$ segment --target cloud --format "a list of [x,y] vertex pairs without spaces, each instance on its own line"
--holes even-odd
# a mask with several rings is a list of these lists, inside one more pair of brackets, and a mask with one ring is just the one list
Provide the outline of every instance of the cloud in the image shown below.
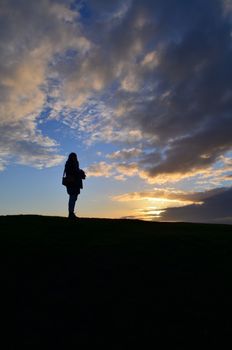
[[[192,169],[187,168],[182,170],[182,164],[180,164],[180,168],[176,167],[176,171],[174,172],[158,173],[151,176],[152,169],[147,169],[143,171],[139,170],[139,176],[144,179],[149,183],[152,184],[156,183],[161,185],[168,183],[175,183],[180,182],[184,180],[188,180],[192,179],[192,181],[198,184],[203,184],[204,183],[208,185],[215,185],[217,186],[226,181],[230,182],[231,180],[232,168],[230,155],[226,156],[219,156],[213,165],[208,164],[198,168],[196,167]],[[147,154],[145,158],[141,161],[147,164],[152,164],[152,159],[158,159],[159,155],[157,154]],[[163,162],[163,166],[166,164]],[[158,160],[159,164],[161,162]]]
[[[202,168],[199,173],[199,169],[183,173],[180,172],[166,175],[162,174],[158,175],[155,177],[151,177],[147,171],[143,171],[137,162],[141,157],[142,153],[142,149],[131,148],[127,149],[123,149],[104,156],[112,161],[110,163],[104,162],[103,163],[106,168],[111,168],[111,176],[118,180],[124,180],[130,177],[135,176],[145,181],[150,184],[154,184],[162,186],[162,190],[159,189],[159,194],[164,193],[167,195],[170,191],[167,187],[167,192],[163,187],[164,185],[169,186],[173,185],[182,181],[191,181],[191,186],[198,189],[198,197],[201,192],[199,191],[202,187],[204,196],[205,196],[205,188],[209,191],[213,191],[214,187],[218,188],[222,183],[226,186],[230,186],[232,179],[232,161],[229,155],[225,156],[221,156],[214,166],[210,166],[206,168]],[[102,163],[95,163],[93,167],[102,167]],[[177,191],[178,197],[182,193],[185,197],[185,192]],[[151,197],[156,193],[152,191],[149,191]],[[190,198],[190,192],[187,192],[187,197]],[[98,176],[103,176],[101,171]],[[172,196],[176,193],[175,192],[172,192]],[[94,174],[97,176],[98,172]],[[107,171],[107,176],[109,175]],[[125,194],[126,199],[127,194]]]
[[27,120],[21,121],[19,122],[11,123],[7,125],[0,125],[0,159],[3,159],[0,162],[2,171],[5,167],[13,158],[16,163],[26,165],[30,165],[36,167],[36,168],[49,167],[59,164],[64,161],[64,157],[62,155],[56,154],[58,146],[56,142],[48,137],[44,136],[37,131],[33,121]]
[[121,195],[113,196],[111,200],[122,202],[133,202],[137,201],[141,203],[141,209],[136,209],[134,214],[129,217],[134,218],[139,218],[145,220],[174,221],[201,222],[224,223],[232,223],[232,212],[230,204],[232,197],[232,191],[231,187],[219,187],[211,190],[207,190],[199,192],[191,192],[176,190],[172,188],[168,188],[164,189],[158,188],[148,191],[126,193]]
[[[65,77],[63,94],[71,106],[81,108],[89,104],[89,99],[94,96],[96,102],[104,101],[104,106],[99,113],[100,117],[97,121],[89,115],[83,116],[82,123],[92,130],[88,137],[89,142],[116,142],[131,143],[131,149],[138,139],[144,143],[138,164],[142,177],[150,183],[156,181],[164,182],[193,177],[208,170],[232,147],[230,132],[232,124],[231,112],[232,80],[230,64],[232,58],[231,43],[231,19],[224,13],[229,11],[230,2],[215,0],[196,0],[184,3],[176,0],[172,1],[138,1],[128,1],[124,7],[120,0],[111,5],[104,1],[85,3],[90,12],[92,24],[88,31],[88,40],[92,45],[84,56],[74,55],[67,63],[56,66],[57,71]],[[133,133],[135,137],[129,138]]]
[[123,175],[124,176],[128,177],[136,175],[138,175],[138,167],[136,162],[133,162],[129,163],[121,163],[115,164],[115,168],[119,174]]
[[[76,132],[76,137],[90,146],[98,142],[117,143],[119,150],[108,159],[118,160],[121,173],[114,176],[123,176],[126,164],[121,164],[121,159],[131,168],[132,151],[125,151],[140,148],[141,152],[135,161],[138,175],[149,183],[174,182],[201,174],[202,179],[232,147],[231,131],[232,123],[231,110],[232,106],[231,35],[232,28],[231,13],[231,0],[192,0],[184,2],[179,0],[91,1],[83,1],[73,7],[70,1],[58,1],[46,0],[34,2],[12,0],[1,4],[1,29],[0,90],[0,122],[3,128],[10,126],[15,130],[6,143],[11,145],[10,150],[4,159],[13,154],[19,159],[25,148],[19,147],[23,142],[36,144],[48,155],[58,153],[57,145],[50,148],[47,135],[42,135],[37,122],[40,115],[49,107],[51,111],[48,118],[57,120]],[[21,131],[20,123],[32,138],[17,138]],[[229,179],[229,175],[224,173],[223,177]],[[7,148],[1,147],[5,154]]]
[[88,176],[97,177],[101,176],[108,177],[112,175],[112,165],[107,164],[107,163],[102,161],[102,162],[97,163],[93,164],[88,167],[87,174]]
[[159,63],[159,59],[157,55],[156,51],[152,51],[148,53],[147,53],[143,59],[141,63],[141,65],[147,67],[151,69],[155,68],[156,65],[157,67]]
[[228,188],[218,188],[210,190],[199,192],[193,192],[177,190],[170,188],[155,188],[152,190],[139,192],[135,192],[127,193],[113,197],[114,200],[123,202],[126,201],[155,200],[159,200],[166,199],[164,200],[174,201],[190,204],[194,203],[197,204],[202,204],[202,201],[220,193],[224,192]]
[[232,13],[232,4],[231,0],[223,0],[224,14],[227,15],[231,15]]
[[[154,1],[134,1],[125,17],[119,22],[116,30],[115,26],[103,36],[102,51],[109,44],[109,53],[102,61],[107,57],[107,70],[108,84],[114,80],[118,80],[124,91],[118,89],[118,109],[122,103],[124,107],[123,117],[120,122],[123,130],[125,123],[128,127],[140,130],[144,139],[150,140],[150,152],[148,157],[146,152],[139,166],[152,178],[159,175],[180,177],[206,169],[217,161],[220,156],[231,149],[231,82],[231,22],[224,15],[223,1],[200,1],[188,1],[185,5],[178,1]],[[100,67],[99,74],[104,75],[105,68]],[[147,52],[146,46],[154,48]],[[186,20],[191,12],[191,20]],[[140,22],[141,26],[136,25]]]
[[211,196],[206,197],[201,205],[195,204],[177,208],[169,208],[164,211],[161,215],[161,220],[168,221],[179,221],[200,222],[225,223],[232,224],[232,211],[231,207],[232,195],[232,188],[226,188]]
[[69,9],[69,0],[65,3],[46,0],[34,2],[10,0],[1,2],[0,9],[1,23],[0,28],[0,47],[1,51],[0,66],[0,96],[1,101],[0,112],[0,128],[1,132],[0,143],[0,152],[3,156],[2,164],[7,164],[10,160],[22,164],[28,164],[38,167],[55,165],[64,159],[58,153],[57,142],[42,133],[37,122],[38,118],[43,111],[47,100],[48,80],[51,73],[49,66],[58,54],[62,54],[71,47],[76,49],[83,50],[88,46],[88,42],[81,34],[79,28],[75,25],[77,14]]
[[91,164],[88,168],[87,172],[88,176],[97,177],[103,177],[101,176],[108,177],[113,177],[117,180],[121,181],[126,179],[127,178],[132,176],[137,175],[138,169],[137,164],[135,163],[114,163],[116,162],[110,163],[110,164],[104,161],[99,162]]
[[129,148],[131,149],[124,149],[116,151],[110,154],[106,155],[107,158],[117,160],[124,159],[122,160],[127,160],[129,159],[138,157],[141,153],[142,151],[139,149],[133,148]]

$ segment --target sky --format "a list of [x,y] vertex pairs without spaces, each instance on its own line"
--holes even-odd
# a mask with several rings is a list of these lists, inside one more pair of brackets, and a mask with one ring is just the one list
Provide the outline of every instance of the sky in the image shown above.
[[76,214],[81,217],[136,218],[145,220],[232,223],[232,47],[232,0],[75,0],[0,0],[0,205],[0,215],[31,214],[67,216],[67,192],[61,182],[64,165],[69,153],[76,152],[81,168],[85,170],[87,176],[76,206]]

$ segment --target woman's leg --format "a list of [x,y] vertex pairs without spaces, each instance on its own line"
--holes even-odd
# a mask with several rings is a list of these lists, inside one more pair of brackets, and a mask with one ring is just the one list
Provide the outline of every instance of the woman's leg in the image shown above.
[[70,195],[69,196],[68,208],[69,210],[69,215],[73,215],[74,214],[75,204],[77,199],[77,195],[76,194],[72,194]]

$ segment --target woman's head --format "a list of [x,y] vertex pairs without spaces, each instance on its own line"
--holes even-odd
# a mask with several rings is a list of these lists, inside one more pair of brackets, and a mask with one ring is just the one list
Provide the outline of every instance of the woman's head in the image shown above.
[[68,157],[68,161],[74,162],[77,161],[77,157],[76,153],[72,152],[73,153],[70,153]]

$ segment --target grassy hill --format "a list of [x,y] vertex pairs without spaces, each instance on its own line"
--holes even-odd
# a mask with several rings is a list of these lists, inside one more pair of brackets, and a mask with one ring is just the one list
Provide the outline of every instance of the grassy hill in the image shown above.
[[105,346],[109,349],[131,348],[139,345],[143,348],[155,348],[160,340],[164,347],[167,342],[173,346],[188,348],[194,343],[227,340],[231,337],[232,285],[232,226],[226,225],[145,222],[132,220],[80,219],[76,222],[70,222],[64,217],[22,216],[0,216],[1,238],[1,253],[3,257],[2,284],[6,293],[5,301],[10,319],[9,327],[12,335],[9,339],[9,349],[15,349],[21,346],[42,349],[47,345],[52,349],[58,348],[71,349],[79,345],[82,349],[90,346]]

